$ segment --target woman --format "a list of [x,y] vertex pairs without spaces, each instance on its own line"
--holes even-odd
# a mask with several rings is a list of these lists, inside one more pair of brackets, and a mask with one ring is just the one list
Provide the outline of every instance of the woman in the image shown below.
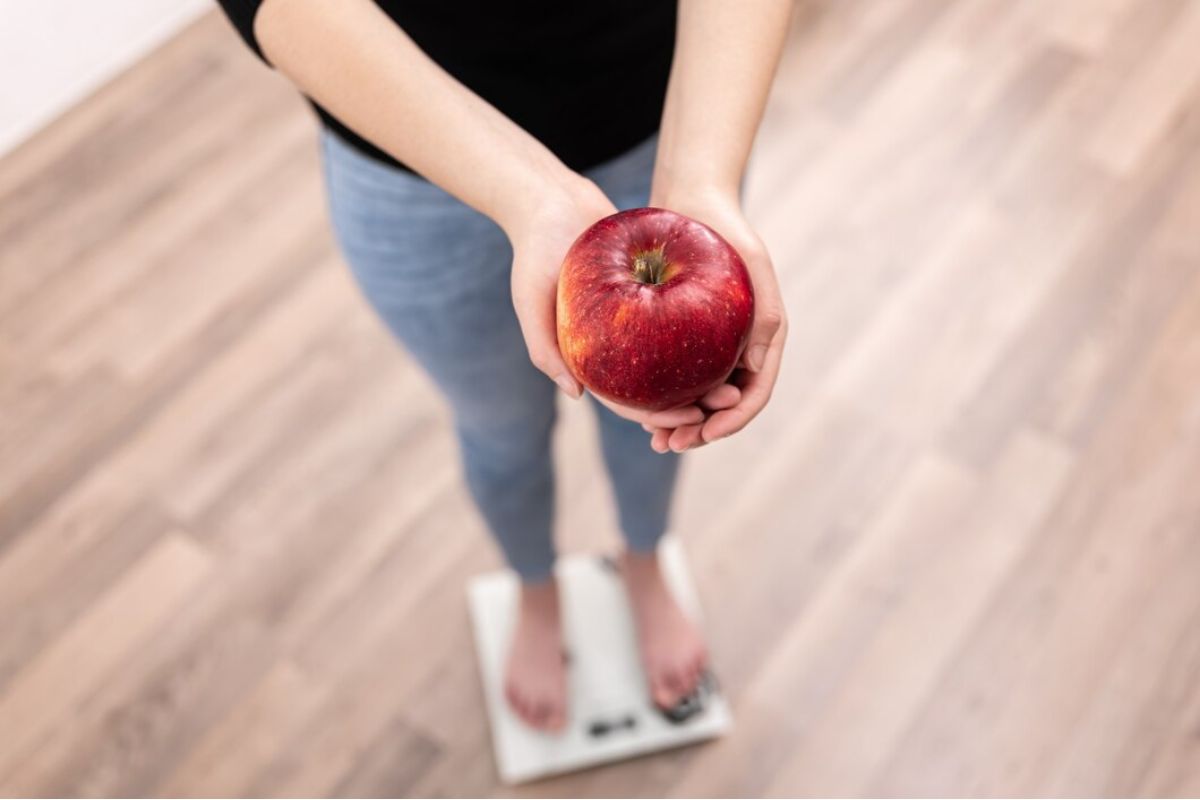
[[220,0],[246,42],[312,100],[321,119],[325,175],[335,234],[366,296],[395,335],[429,373],[452,406],[467,483],[484,518],[522,584],[519,615],[507,665],[506,694],[515,712],[532,727],[558,731],[568,719],[552,538],[553,471],[550,456],[556,385],[572,399],[583,394],[557,350],[554,317],[556,278],[564,254],[579,232],[621,207],[660,206],[697,218],[724,235],[746,259],[756,291],[756,316],[744,359],[734,379],[691,406],[654,413],[598,404],[603,455],[613,484],[626,550],[621,562],[637,621],[641,653],[654,703],[668,708],[693,691],[706,666],[705,644],[665,587],[654,549],[665,528],[680,453],[739,431],[766,405],[779,367],[786,326],[772,263],[741,211],[738,190],[787,27],[789,0],[616,0],[585,4],[533,0]]

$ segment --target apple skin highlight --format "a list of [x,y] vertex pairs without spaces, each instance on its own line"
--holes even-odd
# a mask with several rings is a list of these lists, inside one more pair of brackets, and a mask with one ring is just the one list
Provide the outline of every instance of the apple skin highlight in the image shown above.
[[663,410],[691,403],[726,381],[738,362],[747,341],[754,314],[753,288],[746,266],[737,251],[708,226],[677,213],[657,208],[638,208],[606,217],[581,234],[566,254],[559,277],[557,300],[557,331],[559,347],[572,374],[594,394],[623,405],[646,410]]

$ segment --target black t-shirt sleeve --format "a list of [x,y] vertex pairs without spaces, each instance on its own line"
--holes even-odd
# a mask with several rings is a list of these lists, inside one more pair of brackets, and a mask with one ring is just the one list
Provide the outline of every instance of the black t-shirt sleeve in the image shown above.
[[270,62],[263,53],[254,31],[254,21],[263,0],[216,0],[243,40],[263,62],[270,66]]

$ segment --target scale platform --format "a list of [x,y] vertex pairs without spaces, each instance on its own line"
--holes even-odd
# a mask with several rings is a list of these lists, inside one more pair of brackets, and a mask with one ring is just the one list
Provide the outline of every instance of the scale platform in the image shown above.
[[[561,558],[556,569],[560,584],[565,643],[568,654],[568,723],[562,731],[550,735],[527,727],[509,708],[503,694],[503,673],[515,617],[519,586],[516,576],[507,570],[474,577],[468,585],[468,598],[498,772],[505,783],[514,784],[718,737],[732,725],[729,710],[714,681],[708,678],[696,692],[667,714],[652,705],[637,652],[634,624],[622,580],[610,558],[593,554]],[[700,604],[688,573],[681,545],[674,537],[665,537],[659,548],[668,582],[684,610],[698,622],[701,618]]]

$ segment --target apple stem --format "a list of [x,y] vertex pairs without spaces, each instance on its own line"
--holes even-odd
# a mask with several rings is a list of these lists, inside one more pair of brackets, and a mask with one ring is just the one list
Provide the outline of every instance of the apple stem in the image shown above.
[[662,283],[667,264],[663,254],[663,249],[659,248],[655,250],[640,252],[634,257],[633,270],[634,278],[641,283],[651,285],[657,285]]

